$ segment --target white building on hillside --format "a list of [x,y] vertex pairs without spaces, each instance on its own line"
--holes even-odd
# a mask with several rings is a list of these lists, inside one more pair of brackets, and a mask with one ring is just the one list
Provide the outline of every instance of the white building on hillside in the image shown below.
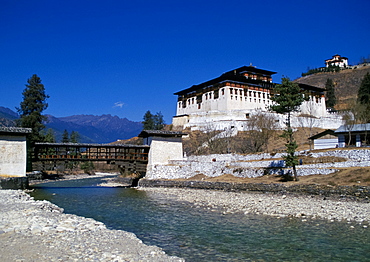
[[[216,78],[180,91],[174,94],[178,96],[176,116],[173,119],[173,124],[176,128],[180,126],[184,128],[189,127],[193,129],[200,129],[210,124],[215,128],[223,130],[231,126],[235,127],[239,130],[245,130],[248,119],[252,114],[258,110],[267,111],[272,102],[269,97],[273,91],[275,85],[272,81],[272,75],[276,73],[271,71],[260,69],[253,66],[245,66],[229,71]],[[321,119],[319,126],[327,124],[324,128],[335,128],[339,127],[341,123],[332,123],[329,121],[322,121],[322,118],[327,116],[324,93],[325,89],[303,84],[299,84],[302,91],[309,96],[309,101],[304,102],[301,107],[300,115],[305,115],[317,119]],[[284,122],[284,117],[280,115],[276,115],[277,119],[281,119],[281,126]],[[300,121],[292,119],[294,125],[298,126]]]
[[325,60],[326,66],[326,67],[333,66],[337,66],[341,68],[349,67],[348,66],[348,58],[344,57],[339,56],[341,55],[336,54],[330,59]]

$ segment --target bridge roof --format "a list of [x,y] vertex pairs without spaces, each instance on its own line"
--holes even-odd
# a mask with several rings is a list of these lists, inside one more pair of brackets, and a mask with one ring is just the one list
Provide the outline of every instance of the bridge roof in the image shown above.
[[40,146],[45,146],[64,147],[68,146],[73,147],[108,147],[112,148],[123,147],[129,148],[127,147],[134,148],[143,148],[150,147],[146,145],[142,145],[124,144],[104,144],[84,143],[50,143],[38,142],[34,144]]
[[188,134],[181,132],[168,131],[158,130],[144,130],[137,136],[145,138],[150,136],[163,137],[181,137]]
[[22,135],[29,134],[33,131],[32,130],[31,128],[11,127],[0,127],[0,134],[5,134],[18,135]]

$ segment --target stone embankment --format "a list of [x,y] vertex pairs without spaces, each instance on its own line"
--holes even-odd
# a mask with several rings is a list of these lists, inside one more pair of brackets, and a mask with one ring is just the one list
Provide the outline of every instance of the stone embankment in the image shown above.
[[314,197],[271,194],[236,192],[230,192],[210,190],[199,190],[179,188],[138,188],[145,191],[149,194],[158,194],[165,195],[172,200],[181,201],[185,203],[189,203],[197,208],[204,208],[212,210],[221,210],[225,215],[229,213],[240,213],[249,214],[249,213],[279,217],[295,217],[303,219],[325,219],[331,221],[345,221],[353,225],[352,223],[360,224],[363,227],[368,228],[370,220],[370,203],[364,203],[349,201],[341,201]]
[[[285,163],[282,159],[283,154],[278,153],[274,155],[267,154],[245,155],[227,154],[221,155],[191,156],[184,160],[174,160],[166,165],[154,165],[150,173],[145,177],[148,179],[186,179],[198,174],[202,174],[208,177],[217,177],[226,174],[231,174],[237,177],[249,178],[253,178],[268,174],[272,174],[284,172]],[[323,157],[333,157],[333,162],[327,163],[323,163],[307,164],[303,163],[297,167],[298,176],[320,174],[324,175],[336,172],[338,168],[359,167],[370,167],[370,149],[360,149],[356,150],[337,150],[321,152],[301,152],[298,157],[316,159]],[[335,162],[335,157],[347,160]]]
[[117,261],[184,261],[183,259],[166,255],[159,247],[151,246],[147,246],[132,233],[119,230],[108,230],[103,223],[90,219],[68,214],[64,214],[62,209],[46,201],[35,201],[28,195],[22,191],[6,190],[0,190],[0,261]]

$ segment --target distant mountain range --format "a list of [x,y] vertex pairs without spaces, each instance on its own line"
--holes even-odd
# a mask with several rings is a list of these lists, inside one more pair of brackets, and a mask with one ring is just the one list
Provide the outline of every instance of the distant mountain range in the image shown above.
[[[108,143],[120,140],[128,139],[136,136],[142,131],[142,123],[131,121],[126,118],[121,118],[109,114],[100,116],[90,115],[76,115],[64,117],[55,117],[51,115],[45,115],[49,118],[46,124],[46,129],[50,128],[54,130],[57,141],[61,140],[62,134],[66,129],[70,134],[73,130],[80,134],[80,142],[89,143]],[[0,126],[14,126],[15,124],[14,120],[20,117],[18,114],[10,109],[0,106]]]

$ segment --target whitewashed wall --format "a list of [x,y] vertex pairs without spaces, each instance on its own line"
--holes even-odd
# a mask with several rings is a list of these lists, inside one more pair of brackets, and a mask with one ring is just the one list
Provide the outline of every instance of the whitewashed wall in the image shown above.
[[11,177],[21,177],[26,176],[26,162],[27,158],[26,141],[26,136],[14,136],[0,135],[0,176]]
[[147,172],[148,177],[152,171],[154,166],[159,165],[167,165],[170,160],[183,160],[183,154],[182,139],[175,137],[150,137],[148,143],[150,147],[148,159]]
[[314,149],[321,149],[334,148],[338,147],[338,138],[331,138],[327,139],[318,139],[314,140]]

